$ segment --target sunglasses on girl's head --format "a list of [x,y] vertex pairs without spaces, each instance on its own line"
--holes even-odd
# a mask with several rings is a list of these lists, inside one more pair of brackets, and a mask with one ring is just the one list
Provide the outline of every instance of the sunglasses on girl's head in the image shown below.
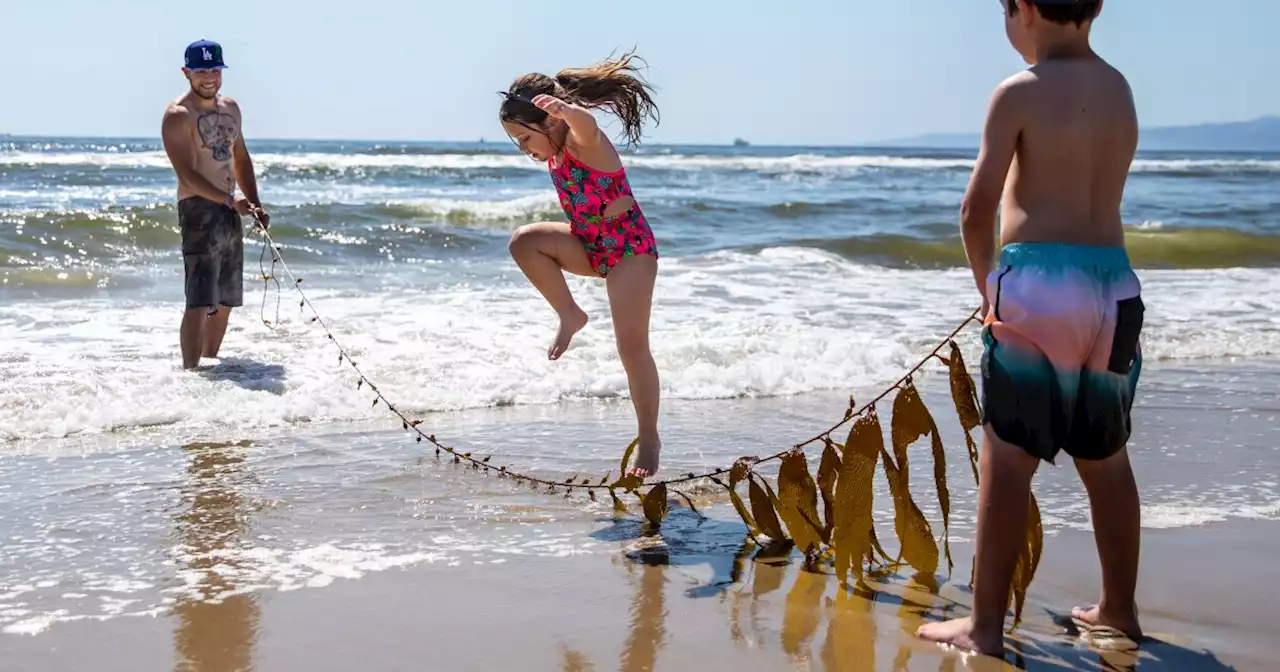
[[503,91],[498,92],[498,94],[504,96],[508,100],[514,100],[531,105],[535,105],[532,100],[524,96]]

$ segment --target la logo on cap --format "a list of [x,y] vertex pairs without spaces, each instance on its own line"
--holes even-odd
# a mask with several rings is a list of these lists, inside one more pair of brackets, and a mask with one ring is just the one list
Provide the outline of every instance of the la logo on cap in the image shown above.
[[223,61],[222,47],[216,42],[203,39],[192,43],[186,48],[185,59],[185,64],[188,69],[219,69],[227,67]]

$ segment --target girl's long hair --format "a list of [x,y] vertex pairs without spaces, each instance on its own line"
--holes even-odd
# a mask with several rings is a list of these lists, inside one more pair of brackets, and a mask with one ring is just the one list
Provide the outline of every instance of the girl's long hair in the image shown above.
[[640,77],[632,61],[645,62],[630,51],[617,58],[607,59],[587,68],[566,68],[557,73],[554,78],[540,73],[525,74],[515,79],[506,93],[500,109],[500,119],[505,122],[513,122],[537,128],[547,119],[547,113],[530,103],[537,95],[551,95],[567,102],[591,109],[606,109],[621,121],[627,145],[638,144],[642,137],[644,120],[651,117],[655,124],[660,123],[659,111],[651,96],[653,88]]

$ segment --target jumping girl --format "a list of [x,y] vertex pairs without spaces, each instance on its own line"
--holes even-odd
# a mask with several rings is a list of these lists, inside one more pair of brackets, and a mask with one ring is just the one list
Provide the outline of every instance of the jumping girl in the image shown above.
[[589,110],[603,107],[620,118],[628,145],[640,142],[644,117],[658,121],[658,110],[650,96],[650,86],[636,75],[631,52],[615,60],[607,60],[587,69],[564,69],[553,77],[538,73],[522,75],[511,84],[500,107],[501,125],[521,150],[534,159],[546,163],[569,223],[543,222],[521,226],[513,235],[509,248],[514,260],[559,316],[559,328],[547,353],[550,360],[561,358],[575,335],[589,320],[572,296],[562,271],[605,278],[619,356],[626,372],[637,419],[639,439],[633,473],[646,478],[658,470],[661,444],[658,434],[659,376],[649,347],[649,325],[658,254],[655,238],[633,195],[618,153]]

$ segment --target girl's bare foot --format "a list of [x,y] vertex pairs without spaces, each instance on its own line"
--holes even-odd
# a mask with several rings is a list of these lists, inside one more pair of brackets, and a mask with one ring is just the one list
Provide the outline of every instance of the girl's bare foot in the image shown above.
[[661,441],[655,437],[651,439],[641,439],[637,445],[635,462],[629,473],[645,478],[655,475],[659,468]]
[[1104,613],[1098,605],[1090,608],[1076,607],[1072,609],[1072,618],[1092,628],[1105,627],[1118,631],[1134,642],[1140,641],[1144,637],[1135,613],[1120,614]]
[[553,343],[548,350],[548,360],[557,360],[567,349],[574,335],[584,328],[588,321],[588,315],[578,307],[574,305],[571,311],[566,314],[560,316],[560,324]]
[[975,631],[971,618],[961,618],[942,622],[930,623],[920,626],[915,634],[923,639],[965,650],[992,656],[1000,657],[1004,654],[1003,633],[998,629],[991,633],[980,633]]

